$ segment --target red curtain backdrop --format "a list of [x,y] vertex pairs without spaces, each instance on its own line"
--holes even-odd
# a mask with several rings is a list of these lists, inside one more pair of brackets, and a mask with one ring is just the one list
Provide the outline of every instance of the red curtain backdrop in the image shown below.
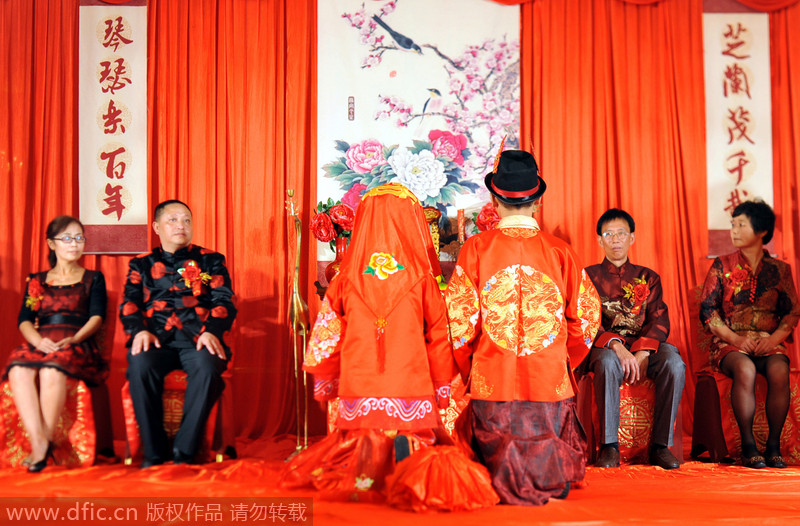
[[[292,267],[287,252],[286,189],[294,189],[307,226],[315,198],[316,72],[316,0],[296,1],[194,0],[190,2],[150,0],[148,8],[149,172],[151,207],[168,197],[184,200],[195,210],[195,242],[226,253],[238,298],[239,314],[230,342],[234,350],[233,390],[238,436],[269,436],[294,430],[293,370],[287,322],[287,301]],[[5,342],[0,353],[3,364],[11,346],[21,341],[15,322],[27,273],[45,268],[44,230],[49,219],[61,213],[78,214],[75,70],[77,63],[78,1],[3,0],[0,4],[0,165],[0,213],[3,219],[0,234],[0,321]],[[127,269],[128,256],[86,256],[84,265],[104,271],[109,289],[106,347],[112,366],[109,380],[116,438],[124,437],[119,393],[126,367],[124,339],[117,312]],[[301,280],[304,297],[309,298],[309,271],[304,266]],[[303,261],[310,262],[308,237],[304,231]]]
[[[287,249],[289,236],[284,205],[286,189],[295,189],[306,227],[316,199],[316,0],[150,0],[148,8],[150,189],[151,205],[168,197],[188,201],[195,213],[195,242],[227,254],[241,311],[230,341],[235,351],[233,390],[238,437],[268,437],[294,430],[293,368],[286,316],[291,265]],[[536,147],[548,188],[542,215],[543,227],[569,240],[588,265],[603,258],[594,233],[596,218],[611,205],[628,209],[637,220],[637,240],[630,258],[660,271],[672,317],[672,340],[686,353],[690,351],[689,290],[703,278],[710,263],[705,257],[706,215],[701,0],[541,0],[503,2],[522,5],[522,142]],[[45,267],[44,229],[49,219],[61,213],[77,214],[76,126],[77,0],[0,0],[0,218],[0,327],[7,343],[0,348],[0,361],[21,339],[15,326],[25,275]],[[797,283],[800,227],[797,210],[800,139],[800,53],[800,4],[784,0],[745,0],[751,7],[770,10],[775,156],[775,208],[780,218],[775,241],[781,256],[793,265]],[[88,256],[84,265],[104,271],[108,283],[110,304],[105,345],[112,364],[110,380],[116,437],[124,436],[118,393],[126,371],[124,336],[116,315],[129,257]],[[315,312],[316,252],[306,228],[302,245],[301,291]]]

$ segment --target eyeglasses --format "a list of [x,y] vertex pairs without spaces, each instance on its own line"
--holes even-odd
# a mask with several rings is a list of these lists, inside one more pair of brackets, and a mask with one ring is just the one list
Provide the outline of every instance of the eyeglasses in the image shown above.
[[86,242],[87,238],[83,235],[69,236],[71,235],[66,235],[59,238],[52,238],[52,239],[60,241],[65,244],[70,244],[74,241],[78,243],[78,244],[82,244]]
[[602,234],[603,239],[606,241],[612,241],[617,239],[621,241],[627,240],[630,235],[630,232],[624,231],[619,231],[615,232],[607,231]]

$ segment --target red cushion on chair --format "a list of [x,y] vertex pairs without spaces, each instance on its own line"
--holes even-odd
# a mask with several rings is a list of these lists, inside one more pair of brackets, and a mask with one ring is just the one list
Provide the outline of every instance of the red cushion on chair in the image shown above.
[[[89,466],[93,464],[95,459],[96,443],[94,416],[90,391],[84,382],[67,377],[67,394],[65,404],[54,439],[56,445],[54,456],[57,463],[68,467]],[[13,399],[8,381],[0,384],[0,441],[0,466],[4,467],[21,465],[22,461],[31,451],[28,436],[23,426]]]

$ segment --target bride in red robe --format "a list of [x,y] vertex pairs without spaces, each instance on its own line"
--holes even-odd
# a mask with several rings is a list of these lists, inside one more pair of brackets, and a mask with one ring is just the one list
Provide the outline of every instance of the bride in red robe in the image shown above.
[[[382,501],[388,497],[394,505],[415,509],[429,509],[424,502],[431,491],[448,491],[457,486],[456,496],[437,497],[437,509],[468,509],[496,503],[486,472],[453,446],[424,451],[427,446],[448,441],[439,419],[438,409],[449,407],[450,383],[456,372],[449,336],[446,309],[436,277],[441,273],[421,204],[412,192],[400,184],[390,183],[367,192],[359,206],[349,248],[336,277],[331,281],[314,325],[303,368],[314,376],[315,398],[323,402],[339,396],[337,430],[290,461],[281,479],[284,488],[312,488],[322,491],[324,498],[365,501]],[[446,480],[424,481],[431,463],[448,465]],[[386,481],[399,463],[403,473]]]

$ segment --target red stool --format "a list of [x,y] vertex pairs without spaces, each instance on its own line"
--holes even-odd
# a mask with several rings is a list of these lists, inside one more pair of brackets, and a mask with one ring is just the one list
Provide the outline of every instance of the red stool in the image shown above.
[[[234,431],[232,397],[229,391],[231,372],[230,366],[221,376],[226,380],[227,387],[212,408],[207,422],[206,436],[200,447],[198,458],[211,458],[211,451],[215,453],[214,460],[221,462],[226,454],[232,458],[236,458],[234,443]],[[183,412],[184,397],[186,388],[186,373],[180,369],[171,372],[165,377],[163,394],[164,426],[169,439],[174,439],[179,429]],[[141,439],[127,380],[122,387],[122,402],[125,421],[127,445],[124,464],[129,465],[142,459]]]
[[[619,440],[620,460],[624,463],[647,463],[652,432],[653,412],[655,401],[655,384],[648,378],[643,382],[634,386],[623,383],[620,389],[620,413]],[[578,415],[587,435],[587,462],[593,463],[597,460],[598,437],[600,433],[599,417],[594,398],[593,373],[588,373],[578,382],[579,392],[577,396]],[[681,424],[681,410],[679,406],[674,430],[673,445],[670,449],[677,459],[683,460],[683,453]]]

